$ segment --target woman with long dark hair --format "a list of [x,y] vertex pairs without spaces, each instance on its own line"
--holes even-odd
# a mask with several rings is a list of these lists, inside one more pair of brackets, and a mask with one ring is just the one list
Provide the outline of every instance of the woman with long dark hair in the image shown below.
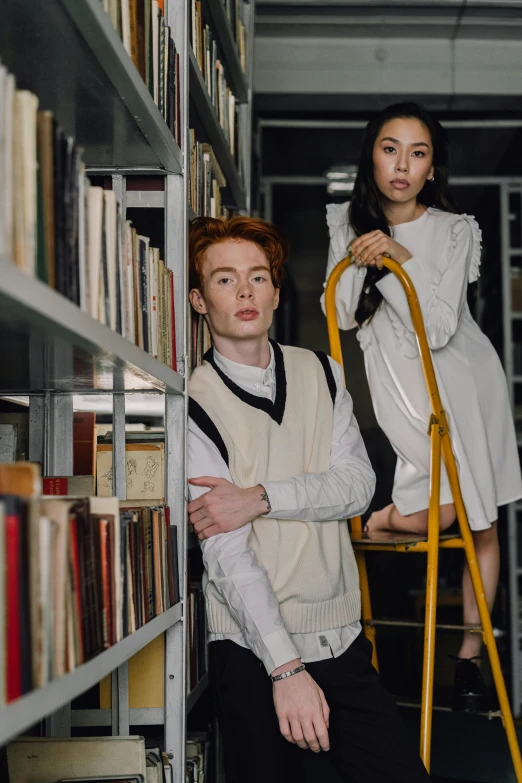
[[[341,277],[336,294],[338,320],[341,329],[359,328],[358,339],[364,354],[366,371],[376,418],[398,455],[391,504],[371,515],[365,529],[370,537],[382,529],[420,533],[427,532],[430,462],[430,445],[427,429],[430,407],[414,331],[404,290],[396,277],[383,267],[383,256],[389,256],[401,264],[414,283],[421,306],[443,404],[447,412],[462,490],[490,611],[494,603],[499,573],[499,548],[496,522],[498,507],[522,497],[522,485],[516,440],[504,371],[495,350],[472,317],[467,304],[467,287],[479,277],[482,233],[473,217],[458,214],[448,189],[448,143],[442,126],[422,107],[410,102],[390,106],[368,124],[363,139],[359,165],[351,203],[327,205],[327,217],[331,239],[327,275],[349,251],[354,262]],[[482,709],[486,690],[478,665],[482,642],[481,635],[466,632],[459,652],[454,691],[455,709]],[[481,624],[467,565],[463,577],[464,624]],[[447,475],[442,468],[440,530],[448,529],[456,517]]]

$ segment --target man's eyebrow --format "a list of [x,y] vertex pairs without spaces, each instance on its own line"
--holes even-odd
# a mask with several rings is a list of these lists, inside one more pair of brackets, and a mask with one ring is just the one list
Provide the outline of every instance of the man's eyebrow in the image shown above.
[[[390,141],[393,143],[398,144],[402,143],[400,141],[392,137],[385,137],[379,140],[382,141]],[[429,148],[428,144],[424,142],[415,142],[417,143],[412,143],[411,146],[416,147],[425,146],[423,147]]]
[[[220,267],[215,269],[211,273],[211,277],[217,274],[224,273],[235,273],[238,271],[232,267]],[[268,272],[270,271],[268,267],[263,265],[260,265],[249,268],[248,272],[249,274],[256,271],[263,271]]]
[[221,267],[214,269],[211,273],[211,277],[217,274],[224,273],[235,273],[236,269],[232,267]]

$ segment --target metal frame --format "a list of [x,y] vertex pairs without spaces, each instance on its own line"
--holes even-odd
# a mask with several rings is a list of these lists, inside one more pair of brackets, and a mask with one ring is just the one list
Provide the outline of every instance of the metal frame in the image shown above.
[[[420,754],[426,769],[430,771],[437,600],[439,548],[460,548],[464,550],[478,607],[484,644],[488,654],[502,717],[517,781],[522,783],[522,761],[511,710],[472,536],[461,492],[457,466],[451,443],[450,431],[440,396],[419,302],[412,281],[400,264],[391,259],[384,259],[384,264],[399,280],[406,294],[417,341],[432,413],[428,428],[431,443],[430,490],[427,537],[414,537],[410,543],[404,543],[405,535],[400,533],[398,542],[372,541],[363,537],[361,517],[352,520],[352,540],[359,564],[363,563],[366,550],[423,552],[427,554],[426,594],[421,713]],[[336,289],[341,275],[352,264],[349,256],[339,262],[331,273],[326,286],[325,303],[331,356],[343,366],[339,329],[336,308]],[[442,458],[445,465],[456,510],[460,536],[440,540],[440,483]],[[372,642],[376,664],[375,626],[373,622],[366,568],[360,573],[361,583],[362,615],[366,634]]]
[[[165,12],[180,58],[182,139],[180,151],[98,0],[58,0],[71,26],[89,43],[94,58],[103,64],[106,73],[142,131],[159,164],[140,166],[136,157],[120,166],[90,165],[87,173],[112,176],[112,186],[125,216],[127,208],[163,208],[165,213],[165,263],[174,273],[177,373],[92,318],[44,284],[26,277],[7,259],[0,259],[0,317],[12,319],[30,336],[30,381],[25,389],[13,389],[11,397],[29,399],[29,458],[42,464],[44,474],[71,475],[73,471],[73,395],[78,393],[99,403],[99,394],[111,395],[113,419],[113,467],[114,495],[126,500],[125,455],[125,419],[127,394],[163,395],[165,435],[165,497],[171,511],[171,523],[177,526],[181,602],[79,668],[1,710],[0,744],[11,739],[39,719],[45,719],[45,733],[50,736],[70,736],[72,727],[110,726],[113,734],[128,735],[132,725],[164,725],[165,748],[177,783],[185,779],[185,737],[186,713],[191,710],[208,686],[207,674],[186,697],[186,627],[187,551],[199,542],[186,530],[186,436],[187,428],[188,222],[196,216],[188,205],[188,168],[187,163],[190,93],[239,209],[249,204],[253,39],[253,2],[248,6],[249,62],[246,76],[240,72],[239,60],[220,0],[208,0],[218,35],[223,32],[222,50],[226,57],[231,82],[246,118],[245,133],[241,139],[246,165],[244,186],[200,77],[196,82],[196,92],[192,95],[196,73],[189,43],[188,3],[184,0],[166,0]],[[165,634],[164,708],[130,709],[128,659],[161,634]],[[71,700],[111,673],[111,709],[71,711]],[[164,191],[127,191],[126,174],[165,176]],[[79,381],[73,359],[75,348],[85,352],[94,372]],[[114,147],[126,152],[114,128]]]

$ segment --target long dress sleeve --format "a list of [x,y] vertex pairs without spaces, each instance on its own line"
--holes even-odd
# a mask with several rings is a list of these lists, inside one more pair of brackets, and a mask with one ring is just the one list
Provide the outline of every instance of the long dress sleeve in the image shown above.
[[[410,277],[415,287],[423,316],[429,345],[432,350],[440,349],[446,346],[457,330],[460,316],[466,300],[468,282],[472,282],[477,279],[480,260],[480,248],[481,232],[475,220],[465,215],[457,217],[451,225],[449,239],[446,251],[434,269],[428,269],[419,258],[414,257],[403,264],[402,268]],[[398,315],[405,327],[413,333],[414,329],[406,296],[401,283],[395,275],[389,274],[376,284],[386,301]]]
[[[366,269],[351,265],[342,275],[337,286],[336,295],[336,304],[338,324],[341,329],[346,330],[354,328],[358,325],[354,317],[366,275]],[[327,204],[327,220],[330,236],[330,242],[326,274],[325,286],[331,273],[335,267],[347,254],[348,247],[353,236],[349,226],[348,217],[349,202],[341,204]],[[323,293],[321,300],[321,307],[325,313],[325,294]]]

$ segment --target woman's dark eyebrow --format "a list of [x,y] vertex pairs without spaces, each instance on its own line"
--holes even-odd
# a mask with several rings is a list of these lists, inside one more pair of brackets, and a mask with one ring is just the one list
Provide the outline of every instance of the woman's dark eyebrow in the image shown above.
[[[391,142],[396,144],[400,144],[399,140],[396,139],[391,137],[385,137],[380,140],[381,141],[391,141]],[[418,143],[414,143],[410,146],[418,147],[423,146],[429,149],[429,145],[427,143],[423,142],[416,142]]]

